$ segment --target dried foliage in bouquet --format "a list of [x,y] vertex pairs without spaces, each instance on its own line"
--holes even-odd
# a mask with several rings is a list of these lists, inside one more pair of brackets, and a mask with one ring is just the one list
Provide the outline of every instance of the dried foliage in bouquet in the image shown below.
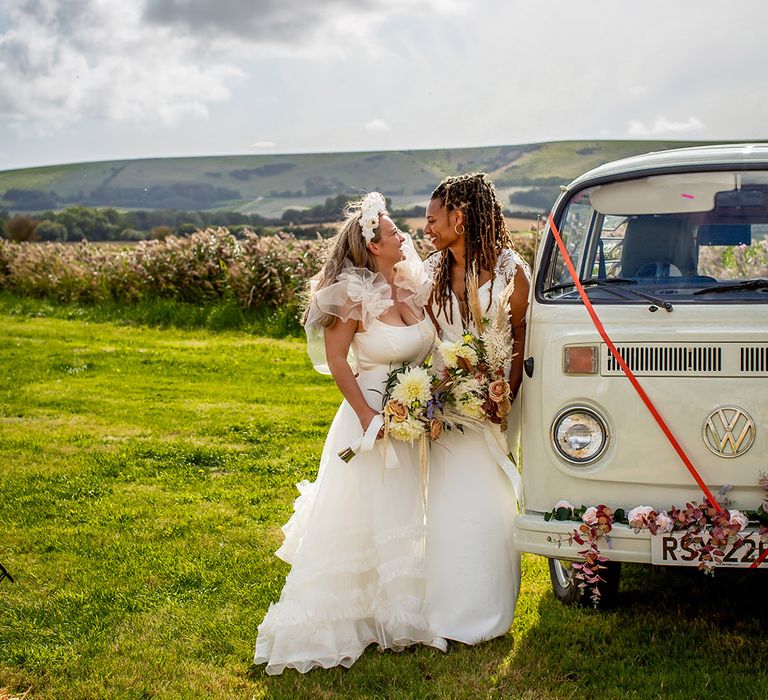
[[510,282],[490,308],[489,315],[485,317],[480,300],[477,276],[473,274],[468,280],[467,289],[470,322],[460,340],[439,342],[436,350],[440,367],[438,373],[447,423],[478,428],[488,422],[500,425],[503,431],[507,425],[507,417],[511,409],[510,388],[507,377],[512,356],[513,338],[508,306],[514,290],[514,279]]

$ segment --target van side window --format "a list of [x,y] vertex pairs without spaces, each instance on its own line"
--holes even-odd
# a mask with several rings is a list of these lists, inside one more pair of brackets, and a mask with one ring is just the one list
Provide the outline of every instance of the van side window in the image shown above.
[[[584,249],[595,214],[588,197],[584,197],[570,203],[559,230],[567,249],[576,269],[580,270]],[[570,275],[557,247],[553,246],[550,255],[550,259],[544,284],[544,290],[570,281]],[[565,289],[556,289],[548,293],[545,297],[554,299],[569,291],[566,287]]]

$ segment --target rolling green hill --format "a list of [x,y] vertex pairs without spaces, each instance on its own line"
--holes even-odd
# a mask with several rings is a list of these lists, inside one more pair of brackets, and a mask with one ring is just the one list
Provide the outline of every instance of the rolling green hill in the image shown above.
[[304,209],[322,202],[329,196],[376,190],[384,192],[400,208],[424,202],[436,183],[446,175],[479,170],[489,172],[505,200],[511,192],[539,184],[558,184],[549,180],[566,181],[601,163],[639,153],[695,144],[688,142],[630,141],[566,141],[512,146],[435,150],[279,155],[201,157],[129,160],[61,165],[0,172],[0,207],[15,212],[53,211],[73,204],[131,209],[174,209],[195,210],[225,209],[277,217],[287,208]]

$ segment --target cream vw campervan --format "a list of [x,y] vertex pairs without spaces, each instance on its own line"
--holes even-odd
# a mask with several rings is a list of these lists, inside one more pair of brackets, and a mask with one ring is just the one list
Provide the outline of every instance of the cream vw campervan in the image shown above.
[[[758,484],[768,451],[768,144],[701,147],[654,153],[606,164],[574,180],[564,190],[553,208],[551,221],[558,230],[590,302],[610,339],[712,495],[728,484],[729,508],[757,512],[765,495]],[[579,522],[553,517],[553,508],[562,498],[577,508],[605,504],[615,511],[650,505],[657,513],[705,499],[701,489],[600,336],[571,277],[550,224],[538,249],[529,313],[520,441],[525,506],[515,522],[518,548],[549,557],[554,593],[566,603],[582,597],[574,585],[572,564],[584,547],[567,539]],[[611,548],[600,546],[610,561],[603,575],[607,592],[617,586],[620,562],[672,564],[696,563],[672,533],[653,533],[616,522],[610,534]],[[737,551],[729,551],[722,564],[751,566],[764,549],[751,522]]]

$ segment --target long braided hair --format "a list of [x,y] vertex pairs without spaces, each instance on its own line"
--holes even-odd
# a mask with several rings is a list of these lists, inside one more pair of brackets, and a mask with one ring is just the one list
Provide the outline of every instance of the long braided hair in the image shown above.
[[[465,281],[464,301],[468,304],[467,281],[472,274],[479,276],[481,269],[489,270],[491,274],[491,285],[494,278],[497,259],[503,249],[512,247],[510,235],[493,184],[485,173],[470,173],[464,175],[447,177],[433,191],[431,198],[440,200],[442,206],[446,206],[449,212],[459,208],[464,213]],[[452,252],[444,250],[435,277],[430,302],[437,305],[437,316],[447,307],[450,321],[453,322],[453,308],[450,302],[451,286],[451,267],[454,261]],[[489,298],[489,308],[493,299]]]

